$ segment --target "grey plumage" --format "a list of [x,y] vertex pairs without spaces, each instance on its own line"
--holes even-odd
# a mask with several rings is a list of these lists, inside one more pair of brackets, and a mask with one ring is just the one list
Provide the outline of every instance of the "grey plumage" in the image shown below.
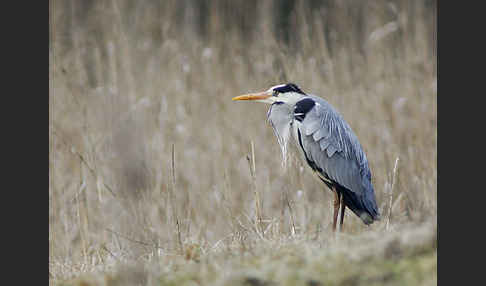
[[365,224],[369,224],[380,217],[371,180],[371,173],[366,156],[356,136],[348,124],[336,110],[327,101],[320,97],[307,94],[294,84],[290,83],[275,86],[263,92],[241,95],[232,100],[251,100],[272,104],[267,114],[267,118],[273,129],[281,148],[284,165],[287,157],[287,145],[289,141],[293,141],[302,158],[314,172],[329,188],[335,192],[333,230],[335,230],[338,211],[341,205],[341,224],[342,226],[345,207],[351,209]]
[[[273,104],[268,113],[268,119],[273,128],[285,158],[286,146],[290,134],[292,134],[294,143],[305,153],[303,157],[315,165],[315,172],[319,173],[320,177],[329,178],[331,182],[337,184],[339,189],[343,194],[346,205],[368,225],[380,217],[374,196],[374,191],[371,181],[371,174],[366,156],[356,136],[350,127],[338,112],[326,101],[318,96],[306,95],[301,97],[293,104]],[[306,98],[310,98],[316,103],[305,115],[304,119],[300,122],[296,120],[293,113],[297,103]],[[301,134],[300,144],[297,132]]]

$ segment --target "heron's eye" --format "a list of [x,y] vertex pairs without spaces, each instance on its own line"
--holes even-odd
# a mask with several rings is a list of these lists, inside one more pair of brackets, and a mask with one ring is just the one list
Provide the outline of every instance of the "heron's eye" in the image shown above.
[[278,96],[278,91],[276,90],[274,90],[272,95],[276,97]]

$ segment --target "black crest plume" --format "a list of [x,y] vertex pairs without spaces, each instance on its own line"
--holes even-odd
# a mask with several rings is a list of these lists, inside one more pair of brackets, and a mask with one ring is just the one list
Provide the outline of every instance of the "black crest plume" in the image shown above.
[[275,88],[274,90],[280,93],[293,92],[299,93],[300,94],[305,95],[305,94],[296,84],[292,83],[289,83],[281,87]]

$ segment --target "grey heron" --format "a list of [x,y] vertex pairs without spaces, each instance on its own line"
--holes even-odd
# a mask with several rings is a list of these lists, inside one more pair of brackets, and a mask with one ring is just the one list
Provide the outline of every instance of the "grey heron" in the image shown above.
[[349,208],[355,214],[367,225],[379,220],[380,216],[371,179],[371,173],[366,156],[356,136],[348,124],[331,104],[320,97],[303,92],[298,86],[292,83],[273,86],[266,91],[242,95],[232,98],[232,100],[249,100],[271,104],[267,116],[280,145],[282,152],[286,152],[287,143],[291,140],[297,147],[302,158],[314,173],[334,194],[334,208],[332,228],[335,232],[339,211],[340,209],[340,227],[342,228],[344,219],[345,207]]

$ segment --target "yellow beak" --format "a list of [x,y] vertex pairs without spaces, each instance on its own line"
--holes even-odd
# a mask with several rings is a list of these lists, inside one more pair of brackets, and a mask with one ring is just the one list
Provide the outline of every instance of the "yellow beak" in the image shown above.
[[264,100],[272,96],[272,93],[268,92],[269,91],[265,91],[263,92],[246,94],[238,96],[232,98],[233,101],[240,100]]

